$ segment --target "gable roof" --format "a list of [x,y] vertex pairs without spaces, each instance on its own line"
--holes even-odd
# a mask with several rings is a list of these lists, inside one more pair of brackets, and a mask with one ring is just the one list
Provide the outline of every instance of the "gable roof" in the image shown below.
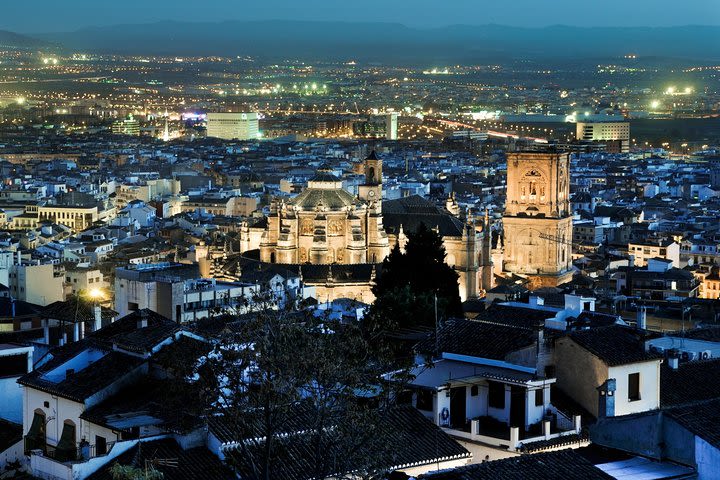
[[708,401],[690,404],[665,410],[664,413],[694,434],[711,444],[716,448],[720,449],[720,398]]
[[177,466],[158,465],[154,468],[162,473],[165,480],[211,480],[236,479],[235,474],[204,446],[183,450],[173,438],[165,438],[158,440],[141,442],[102,467],[97,471],[88,477],[88,480],[113,480],[110,470],[115,463],[144,469],[147,461],[158,459],[172,459],[177,461]]
[[398,234],[401,224],[404,232],[415,232],[423,222],[428,228],[438,228],[441,236],[459,237],[463,235],[464,225],[460,219],[426,199],[418,195],[412,195],[407,197],[382,202],[383,225],[388,233]]
[[509,480],[533,480],[581,478],[585,480],[607,480],[613,478],[596,467],[590,462],[572,449],[558,451],[519,456],[460,467],[455,469],[422,475],[418,478],[422,480],[492,480],[498,479]]
[[[145,353],[167,338],[183,329],[180,325],[149,309],[143,309],[132,313],[101,329],[88,335],[93,339],[110,345],[114,345],[128,351],[140,353]],[[143,328],[138,328],[139,321],[147,321],[147,326]]]
[[42,366],[23,376],[18,379],[19,384],[78,402],[83,403],[86,399],[110,386],[117,381],[130,374],[144,363],[142,359],[115,351],[111,351],[90,365],[57,381],[48,379],[45,375],[64,364],[83,350],[91,345],[87,342],[80,341],[70,344],[58,350],[52,350],[53,358]]
[[697,361],[683,362],[679,364],[676,371],[665,364],[661,367],[660,386],[660,395],[661,407],[667,407],[720,398],[720,359],[713,359],[706,361]]
[[[352,452],[340,451],[334,443],[329,441],[329,451],[323,452],[328,458],[342,458],[344,462],[350,460],[350,465],[344,464],[350,469],[338,467],[342,470],[363,470],[368,460],[376,470],[390,470],[456,459],[469,459],[471,454],[417,410],[411,407],[400,407],[386,412],[385,417],[373,434],[374,438],[383,438],[383,447],[376,452],[371,442],[364,444]],[[315,476],[310,435],[291,435],[274,441],[276,456],[272,466],[271,478],[287,480],[308,480]],[[242,478],[250,478],[251,469],[247,456],[237,449],[228,449],[225,453],[230,462],[234,464]],[[327,465],[322,478],[348,472],[331,471],[334,467]],[[262,444],[253,443],[245,447],[252,449],[262,448]],[[384,445],[393,445],[389,451]],[[353,459],[357,459],[358,465],[353,465]]]
[[[531,346],[536,343],[538,336],[537,332],[533,329],[504,325],[500,325],[472,320],[450,319],[439,330],[439,338],[438,345],[441,352],[491,359],[504,360],[508,354]],[[424,340],[418,344],[416,348],[418,352],[427,354],[436,351],[435,335],[434,331]]]
[[[94,322],[95,317],[94,306],[92,302],[86,301],[76,297],[72,297],[65,301],[57,301],[50,304],[42,309],[42,315],[47,318],[73,323],[80,322]],[[117,316],[117,312],[105,307],[101,307],[101,316],[103,324],[108,324]]]
[[201,406],[198,401],[200,386],[179,380],[160,379],[149,377],[142,377],[109,398],[81,413],[80,418],[113,430],[121,430],[152,425],[174,433],[184,433],[200,426],[199,410]]
[[660,356],[650,352],[646,352],[643,339],[643,333],[637,330],[617,325],[610,326],[572,332],[567,336],[589,352],[599,358],[608,366],[614,366],[651,361],[660,361]]

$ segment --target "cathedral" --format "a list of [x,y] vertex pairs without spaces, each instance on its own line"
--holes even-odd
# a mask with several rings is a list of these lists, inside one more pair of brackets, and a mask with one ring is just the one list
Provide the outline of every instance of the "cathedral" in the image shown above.
[[507,154],[507,194],[505,211],[503,216],[504,246],[503,270],[507,273],[525,276],[529,279],[531,289],[549,286],[556,286],[571,280],[573,275],[571,254],[572,224],[569,189],[569,176],[570,162],[568,153],[548,152],[524,152]]
[[302,193],[288,200],[279,199],[272,202],[269,217],[252,225],[244,223],[239,234],[242,257],[250,257],[254,251],[261,265],[284,265],[289,270],[300,271],[306,284],[315,287],[318,301],[328,301],[337,298],[351,298],[369,303],[374,300],[371,290],[376,273],[376,269],[397,242],[402,250],[407,242],[407,233],[414,231],[423,222],[441,235],[447,253],[446,262],[456,270],[459,276],[459,292],[462,300],[479,297],[493,285],[493,271],[490,249],[490,223],[488,215],[479,223],[469,214],[465,220],[450,212],[455,208],[442,208],[419,196],[414,196],[382,202],[382,161],[373,151],[363,162],[365,178],[356,197],[342,188],[342,180],[331,173],[329,169],[321,168]]
[[260,258],[262,262],[288,264],[346,264],[379,263],[389,254],[390,244],[382,223],[381,201],[382,191],[382,162],[373,152],[365,161],[365,184],[359,187],[359,196],[355,197],[342,188],[342,180],[335,176],[327,169],[320,169],[317,175],[308,182],[308,187],[301,193],[287,202],[281,200],[272,203],[267,228],[260,239]]

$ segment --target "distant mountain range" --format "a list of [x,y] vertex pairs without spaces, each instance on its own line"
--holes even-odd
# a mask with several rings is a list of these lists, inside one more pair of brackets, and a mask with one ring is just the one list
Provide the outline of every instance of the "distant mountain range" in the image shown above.
[[32,35],[36,39],[61,45],[68,49],[92,52],[148,54],[241,56],[246,55],[283,58],[311,58],[354,59],[366,61],[406,60],[443,61],[468,61],[492,58],[550,58],[615,57],[630,53],[646,56],[674,57],[710,60],[720,60],[720,26],[647,27],[587,27],[552,26],[540,28],[523,28],[490,24],[482,26],[457,25],[431,29],[411,28],[401,24],[345,22],[269,21],[228,21],[217,23],[197,23],[167,22],[87,28],[72,32]]
[[48,46],[48,42],[27,36],[4,30],[0,30],[0,47],[21,48],[35,48]]

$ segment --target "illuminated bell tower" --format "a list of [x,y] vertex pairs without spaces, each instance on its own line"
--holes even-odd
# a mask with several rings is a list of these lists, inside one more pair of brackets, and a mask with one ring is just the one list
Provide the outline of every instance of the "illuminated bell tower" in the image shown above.
[[377,156],[374,149],[364,161],[365,183],[359,186],[358,194],[361,199],[367,202],[380,202],[382,194],[382,160]]
[[531,288],[560,285],[572,279],[571,247],[572,235],[572,224],[569,189],[569,174],[570,162],[568,153],[550,152],[522,152],[507,154],[507,195],[503,223],[505,246],[503,271],[529,277]]

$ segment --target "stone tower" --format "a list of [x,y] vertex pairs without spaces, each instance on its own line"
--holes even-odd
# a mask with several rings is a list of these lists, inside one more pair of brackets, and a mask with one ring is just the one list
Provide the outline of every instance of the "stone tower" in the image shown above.
[[572,279],[571,253],[572,223],[569,195],[569,153],[548,152],[524,152],[508,154],[507,167],[507,195],[503,223],[505,246],[503,271],[524,275],[530,279],[530,287],[556,286]]
[[380,202],[382,194],[382,160],[377,156],[375,151],[373,150],[364,162],[365,183],[359,186],[359,196],[363,201],[370,202]]

